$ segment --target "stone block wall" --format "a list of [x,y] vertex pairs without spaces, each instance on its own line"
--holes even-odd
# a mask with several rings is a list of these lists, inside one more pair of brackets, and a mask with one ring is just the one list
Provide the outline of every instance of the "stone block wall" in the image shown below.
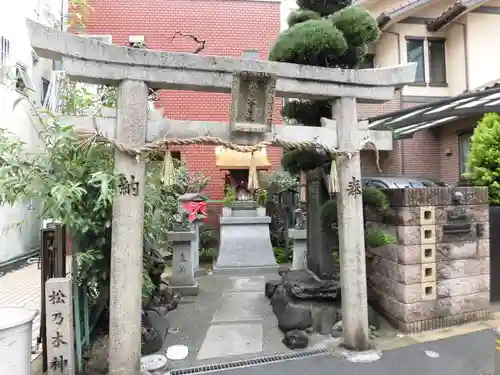
[[396,327],[404,332],[413,332],[438,328],[487,317],[490,299],[489,234],[489,217],[488,196],[486,188],[466,187],[452,188],[400,189],[385,190],[390,202],[390,211],[384,215],[370,211],[365,213],[367,228],[379,229],[392,236],[395,240],[393,244],[367,249],[367,270],[370,300]]

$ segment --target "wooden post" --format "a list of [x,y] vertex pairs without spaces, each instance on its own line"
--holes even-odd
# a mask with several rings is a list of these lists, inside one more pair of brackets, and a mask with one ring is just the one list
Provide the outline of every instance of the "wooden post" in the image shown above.
[[[118,193],[113,205],[112,239],[111,250],[110,310],[109,371],[109,375],[138,375],[140,371],[141,339],[142,278],[143,260],[143,234],[145,163],[116,150],[115,155],[115,173],[123,174],[124,178],[119,184]],[[116,139],[130,146],[138,146],[145,143],[148,108],[148,89],[146,83],[138,81],[126,80],[121,82],[118,89]]]
[[360,155],[359,149],[362,142],[358,128],[356,108],[356,99],[351,97],[341,97],[334,102],[333,109],[333,114],[336,120],[336,126],[339,149],[341,151],[353,152],[352,156],[340,156],[337,160],[337,164],[339,183],[339,191],[337,195],[338,215],[339,248],[341,269],[341,280],[343,339],[346,348],[356,350],[366,350],[369,346],[369,339],[366,268],[363,215]]

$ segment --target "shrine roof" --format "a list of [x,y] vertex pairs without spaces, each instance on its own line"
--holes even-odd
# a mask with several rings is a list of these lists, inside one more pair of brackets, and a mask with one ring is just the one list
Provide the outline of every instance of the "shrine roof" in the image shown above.
[[396,138],[403,138],[409,136],[421,130],[436,127],[456,121],[463,118],[480,115],[491,112],[500,112],[500,79],[487,83],[473,90],[465,92],[459,95],[441,100],[439,100],[405,109],[365,119],[369,122],[368,128],[372,130],[383,130],[392,129]]

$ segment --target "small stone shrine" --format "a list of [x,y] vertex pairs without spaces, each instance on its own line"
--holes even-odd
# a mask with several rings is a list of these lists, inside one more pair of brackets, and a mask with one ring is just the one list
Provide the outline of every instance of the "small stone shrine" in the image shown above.
[[231,216],[221,216],[220,221],[220,242],[217,260],[213,270],[215,274],[220,273],[244,272],[246,271],[267,273],[275,271],[278,269],[271,243],[269,227],[271,220],[270,216],[259,216],[256,203],[253,201],[235,201],[230,210],[227,211]]

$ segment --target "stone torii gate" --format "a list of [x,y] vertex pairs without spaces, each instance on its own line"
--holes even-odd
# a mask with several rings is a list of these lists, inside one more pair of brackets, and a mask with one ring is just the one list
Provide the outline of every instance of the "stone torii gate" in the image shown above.
[[[113,204],[109,363],[111,375],[138,375],[141,350],[141,333],[140,329],[143,213],[145,170],[145,161],[136,155],[160,145],[204,143],[222,144],[239,151],[251,151],[269,145],[288,147],[318,146],[336,154],[340,190],[338,195],[339,231],[341,258],[342,303],[344,344],[349,348],[362,350],[367,348],[368,330],[363,216],[361,196],[360,149],[368,142],[372,142],[380,150],[392,150],[392,136],[390,132],[368,130],[357,121],[356,101],[384,102],[392,99],[395,88],[414,81],[417,65],[411,64],[372,70],[344,70],[271,62],[136,49],[106,44],[47,27],[32,21],[27,21],[31,43],[38,56],[62,61],[65,70],[71,79],[83,82],[118,86],[117,111],[116,119],[74,119],[78,131],[95,132],[95,123],[102,134],[127,147],[115,151],[115,172],[135,177],[138,188],[133,195],[118,195]],[[231,93],[230,124],[167,120],[148,117],[148,89],[176,89]],[[293,98],[334,101],[333,121],[324,120],[322,128],[295,126],[271,125],[274,95]],[[143,147],[146,142],[154,143]]]

